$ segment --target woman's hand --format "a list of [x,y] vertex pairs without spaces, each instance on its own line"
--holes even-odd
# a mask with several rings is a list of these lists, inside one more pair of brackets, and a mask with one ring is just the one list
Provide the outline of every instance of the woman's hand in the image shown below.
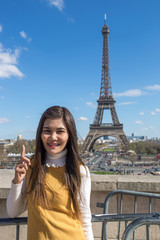
[[20,161],[17,164],[15,170],[15,176],[12,182],[15,184],[20,184],[23,180],[25,178],[26,172],[28,169],[28,165],[30,165],[30,159],[26,157],[25,156],[25,147],[26,146],[22,145],[22,149]]

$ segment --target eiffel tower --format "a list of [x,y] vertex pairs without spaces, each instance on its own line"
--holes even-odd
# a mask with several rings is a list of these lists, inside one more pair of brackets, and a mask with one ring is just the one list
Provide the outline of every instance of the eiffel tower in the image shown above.
[[[110,73],[109,56],[109,50],[108,41],[109,29],[107,25],[106,24],[106,13],[105,15],[105,21],[104,25],[102,29],[103,41],[102,63],[101,82],[100,93],[99,98],[97,101],[98,104],[96,112],[94,119],[93,124],[90,124],[90,129],[88,134],[84,142],[83,147],[83,151],[90,151],[92,148],[94,144],[97,139],[103,136],[110,136],[114,137],[118,139],[123,149],[128,145],[128,141],[126,136],[123,130],[123,124],[120,124],[116,110],[115,105],[116,102],[113,97],[112,92]],[[112,123],[102,123],[102,119],[104,114],[104,110],[110,110],[111,118],[112,119]]]

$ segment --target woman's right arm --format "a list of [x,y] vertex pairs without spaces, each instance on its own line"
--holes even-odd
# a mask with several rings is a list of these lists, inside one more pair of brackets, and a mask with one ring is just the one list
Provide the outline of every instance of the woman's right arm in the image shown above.
[[13,218],[16,217],[25,211],[26,207],[27,200],[26,199],[26,186],[25,179],[26,173],[28,169],[28,165],[30,165],[30,161],[29,159],[25,157],[25,147],[23,144],[22,149],[22,151],[20,160],[17,165],[15,171],[15,176],[12,182],[11,188],[7,199],[7,212],[9,216]]
[[25,184],[25,180],[19,184],[14,184],[12,180],[11,188],[7,199],[7,212],[9,217],[13,218],[18,216],[24,212],[27,208],[26,188]]

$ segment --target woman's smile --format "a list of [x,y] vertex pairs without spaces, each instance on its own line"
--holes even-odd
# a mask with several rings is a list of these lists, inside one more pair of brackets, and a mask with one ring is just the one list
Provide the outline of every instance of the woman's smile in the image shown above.
[[49,147],[54,148],[58,146],[60,145],[57,143],[52,144],[48,143]]

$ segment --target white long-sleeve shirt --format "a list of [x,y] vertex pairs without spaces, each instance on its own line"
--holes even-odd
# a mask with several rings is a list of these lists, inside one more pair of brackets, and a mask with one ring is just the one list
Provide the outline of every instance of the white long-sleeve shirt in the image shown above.
[[[86,239],[87,240],[94,240],[93,235],[91,221],[90,201],[91,183],[90,175],[89,171],[87,167],[81,166],[80,169],[81,176],[80,203],[80,208],[82,216],[82,225]],[[9,217],[13,218],[18,216],[24,212],[27,208],[26,187],[25,178],[23,182],[19,184],[15,184],[12,182],[10,191],[7,200],[7,210]],[[54,160],[49,157],[47,158],[46,163],[46,167],[56,167],[61,166],[65,163],[65,159],[63,155],[58,161],[56,160],[52,161]]]

